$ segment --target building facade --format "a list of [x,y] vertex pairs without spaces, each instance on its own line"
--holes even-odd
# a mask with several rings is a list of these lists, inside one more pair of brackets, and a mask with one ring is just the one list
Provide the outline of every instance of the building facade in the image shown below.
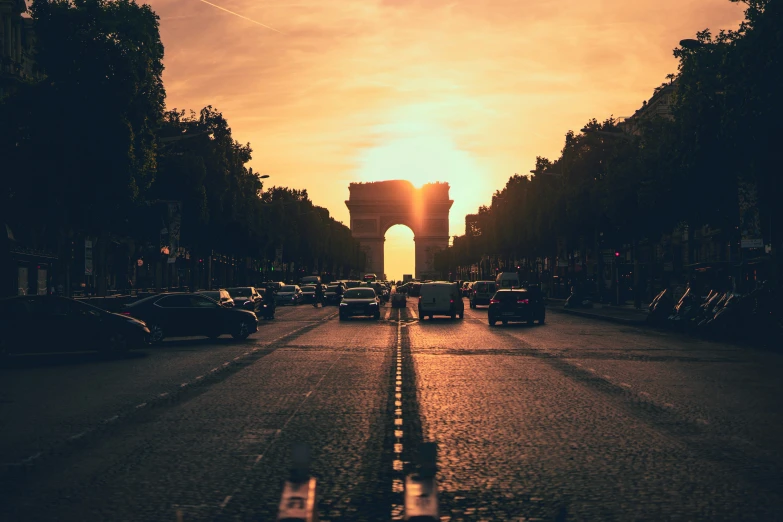
[[10,93],[21,82],[35,78],[36,74],[34,59],[34,37],[32,19],[27,16],[22,16],[27,12],[24,0],[0,0],[0,99]]

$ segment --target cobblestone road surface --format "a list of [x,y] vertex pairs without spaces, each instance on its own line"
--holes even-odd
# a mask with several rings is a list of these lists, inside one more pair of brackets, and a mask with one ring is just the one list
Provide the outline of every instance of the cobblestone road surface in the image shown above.
[[292,442],[307,442],[313,449],[313,474],[318,478],[320,520],[383,521],[402,517],[402,480],[412,469],[420,442],[438,442],[441,520],[783,520],[783,423],[781,402],[783,357],[773,353],[555,313],[541,326],[487,326],[486,310],[466,308],[465,320],[419,320],[413,302],[403,311],[385,307],[382,320],[337,321],[335,308],[281,308],[275,321],[261,321],[259,332],[240,344],[231,340],[175,339],[120,360],[104,360],[85,354],[14,358],[0,373],[0,521],[60,520],[274,520]]

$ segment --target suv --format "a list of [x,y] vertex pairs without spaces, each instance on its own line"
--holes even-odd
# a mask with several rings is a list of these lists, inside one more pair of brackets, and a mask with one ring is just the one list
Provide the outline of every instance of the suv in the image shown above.
[[511,321],[525,321],[531,326],[536,319],[542,325],[545,321],[545,307],[540,290],[536,286],[529,289],[501,289],[491,298],[488,314],[488,321],[490,326],[494,326],[498,320],[504,325]]
[[470,307],[474,309],[479,305],[489,305],[492,297],[496,291],[496,283],[493,281],[478,281],[473,283],[470,299]]
[[462,320],[464,312],[464,303],[460,294],[459,288],[456,283],[442,282],[434,282],[432,283],[426,283],[421,285],[418,307],[419,318],[423,319],[426,315],[430,320],[435,315],[446,315],[454,319],[458,317]]

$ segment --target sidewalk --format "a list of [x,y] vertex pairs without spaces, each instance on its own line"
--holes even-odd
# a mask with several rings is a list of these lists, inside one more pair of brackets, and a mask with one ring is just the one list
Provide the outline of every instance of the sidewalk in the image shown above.
[[576,315],[588,318],[612,322],[629,325],[642,325],[646,324],[646,317],[647,313],[646,309],[639,310],[630,305],[611,306],[598,303],[594,303],[592,308],[586,308],[574,309],[564,308],[565,299],[557,299],[549,298],[547,301],[547,308],[551,311]]

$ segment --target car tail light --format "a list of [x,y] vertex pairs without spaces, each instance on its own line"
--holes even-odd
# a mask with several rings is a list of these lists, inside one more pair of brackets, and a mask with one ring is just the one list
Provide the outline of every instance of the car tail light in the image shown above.
[[450,304],[453,304],[454,302],[454,300],[452,299],[450,299]]
[[517,304],[529,304],[529,300],[527,299],[518,299]]
[[500,302],[500,300],[496,299],[491,299],[490,302],[490,304],[499,304]]
[[130,312],[124,311],[120,312],[121,315],[129,316],[131,315]]

